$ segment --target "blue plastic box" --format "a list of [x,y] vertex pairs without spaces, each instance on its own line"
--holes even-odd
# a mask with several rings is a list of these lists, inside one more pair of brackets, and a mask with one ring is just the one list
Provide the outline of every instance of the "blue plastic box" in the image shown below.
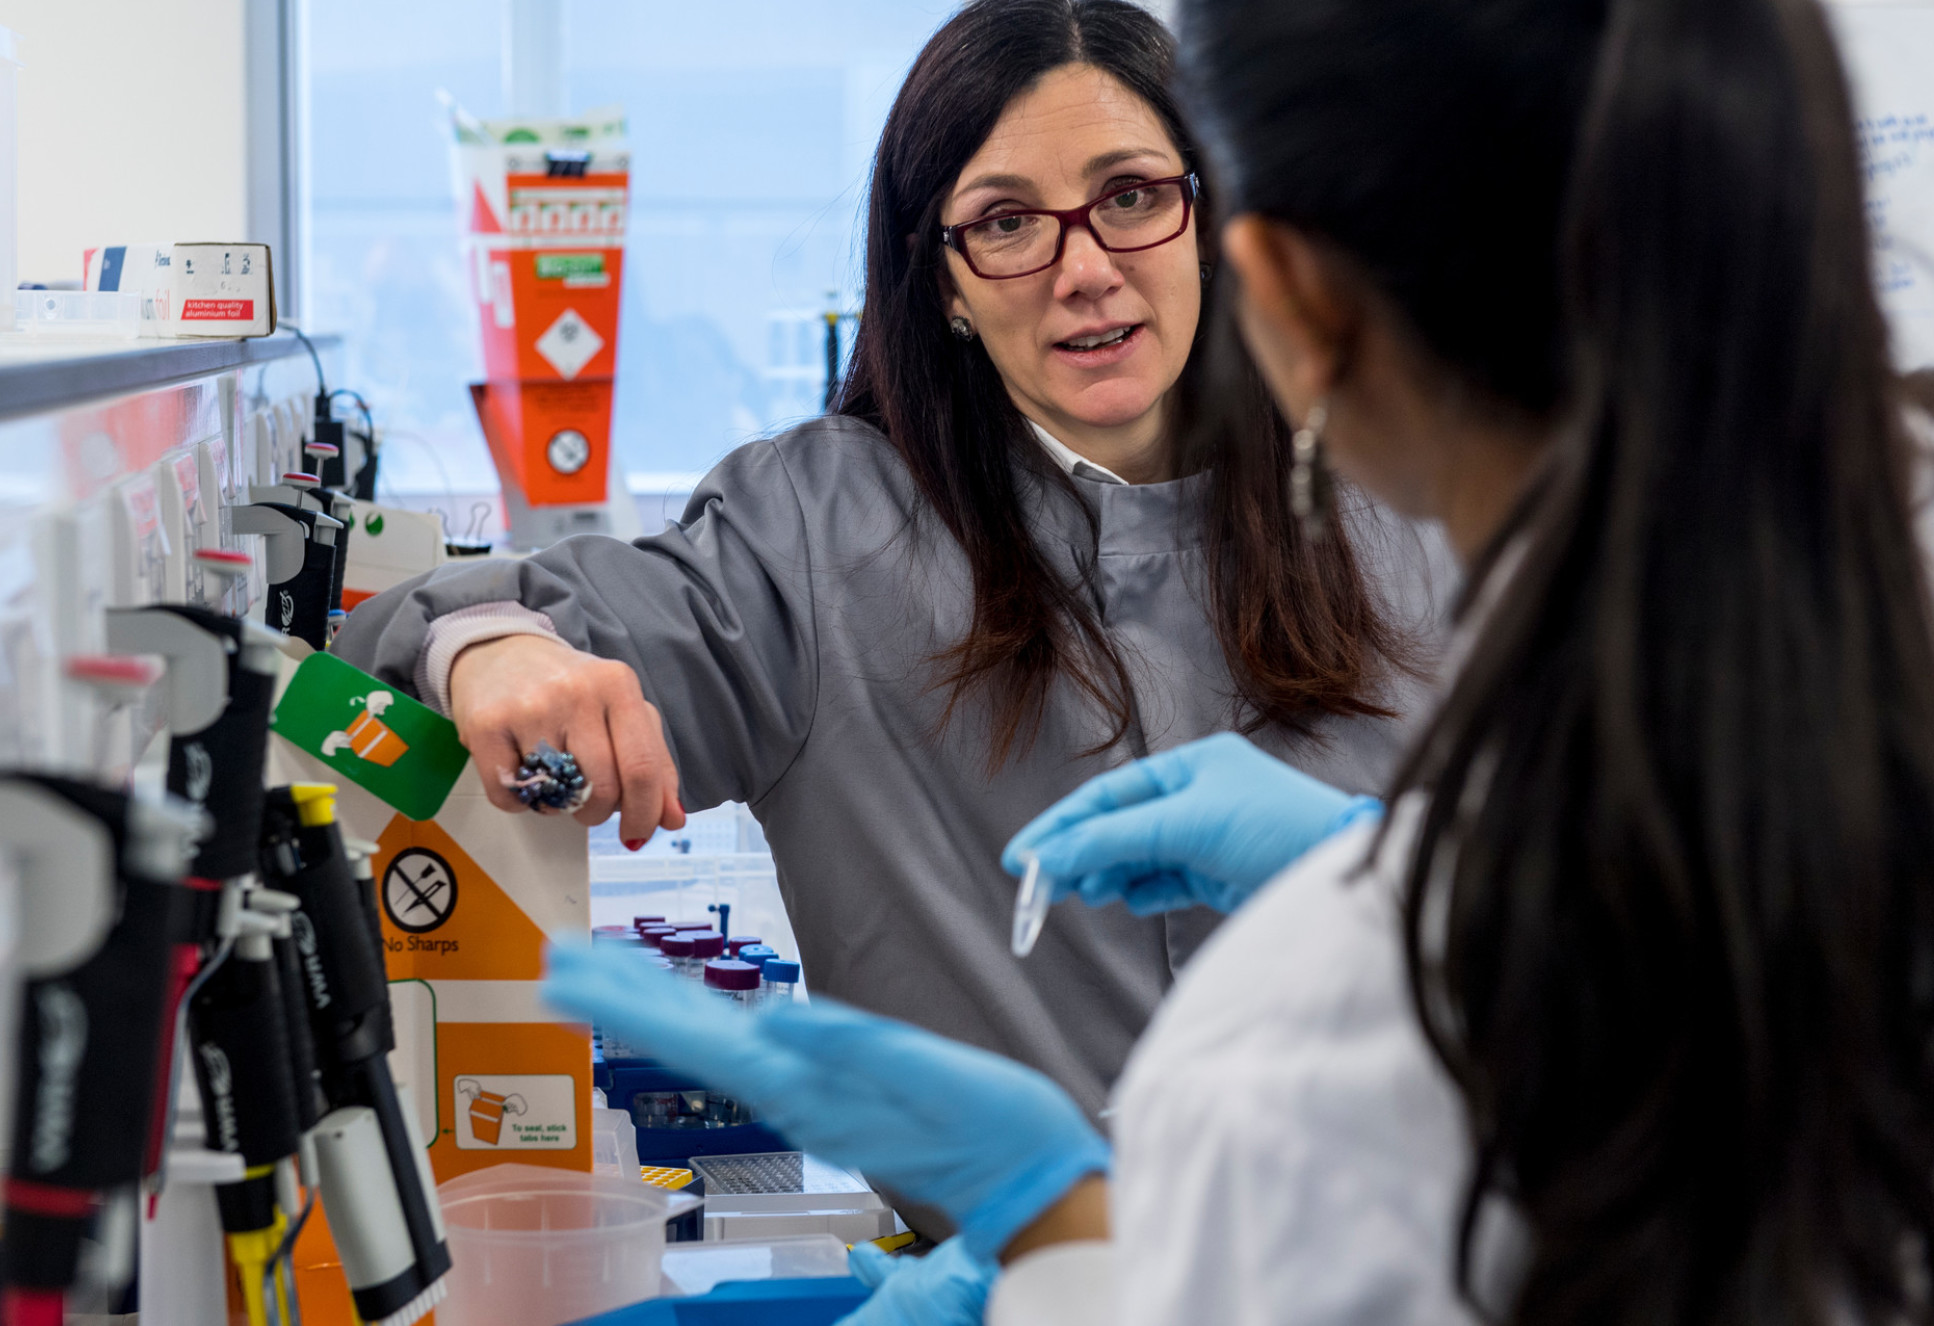
[[705,1295],[655,1299],[586,1319],[574,1326],[830,1326],[860,1306],[872,1292],[858,1280],[848,1277],[724,1283]]

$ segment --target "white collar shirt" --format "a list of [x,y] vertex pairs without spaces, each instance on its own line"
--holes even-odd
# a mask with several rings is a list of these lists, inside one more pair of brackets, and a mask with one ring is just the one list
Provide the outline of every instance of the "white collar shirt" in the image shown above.
[[1128,486],[1127,481],[1109,469],[1086,459],[1031,420],[1030,425],[1043,447],[1058,466],[1073,477],[1105,483]]

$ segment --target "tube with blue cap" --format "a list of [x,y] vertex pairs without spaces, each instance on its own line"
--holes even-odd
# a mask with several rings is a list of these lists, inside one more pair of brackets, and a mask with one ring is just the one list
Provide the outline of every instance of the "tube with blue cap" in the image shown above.
[[769,958],[764,961],[762,969],[762,985],[759,1002],[761,1007],[783,1006],[795,1000],[801,969],[797,962],[778,958]]

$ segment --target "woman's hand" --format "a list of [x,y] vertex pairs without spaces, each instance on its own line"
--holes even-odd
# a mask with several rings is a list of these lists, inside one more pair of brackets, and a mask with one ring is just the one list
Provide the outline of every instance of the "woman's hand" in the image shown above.
[[599,1023],[667,1065],[750,1104],[763,1120],[804,1151],[862,1171],[913,1200],[938,1206],[956,1222],[961,1251],[983,1260],[994,1256],[1087,1175],[1107,1169],[1109,1150],[1073,1101],[1044,1075],[992,1053],[823,999],[748,1014],[678,977],[654,970],[631,950],[554,947],[543,997],[563,1010]]
[[645,700],[637,676],[627,664],[598,658],[551,639],[527,634],[506,636],[469,646],[456,657],[449,679],[451,716],[462,740],[481,770],[490,801],[508,812],[524,809],[504,780],[541,741],[574,755],[592,793],[575,817],[587,826],[601,823],[615,810],[621,813],[620,833],[627,846],[642,845],[658,827],[681,828],[686,818],[678,797],[678,774],[665,741],[658,711]]
[[1038,857],[1041,871],[1054,881],[1056,899],[1077,892],[1091,907],[1121,901],[1139,916],[1201,904],[1227,913],[1313,846],[1354,819],[1381,810],[1375,799],[1348,795],[1268,755],[1243,738],[1224,733],[1164,752],[1095,778],[1047,810],[1012,839],[1003,853],[1002,866],[1017,876],[1024,872],[1028,853]]

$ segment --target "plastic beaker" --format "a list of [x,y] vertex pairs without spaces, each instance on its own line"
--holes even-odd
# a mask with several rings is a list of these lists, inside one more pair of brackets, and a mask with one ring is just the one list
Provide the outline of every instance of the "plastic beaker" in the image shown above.
[[436,1309],[441,1326],[558,1326],[660,1295],[666,1220],[699,1205],[698,1198],[645,1185],[635,1175],[629,1179],[518,1164],[501,1164],[453,1179],[437,1189],[452,1259],[449,1295]]

